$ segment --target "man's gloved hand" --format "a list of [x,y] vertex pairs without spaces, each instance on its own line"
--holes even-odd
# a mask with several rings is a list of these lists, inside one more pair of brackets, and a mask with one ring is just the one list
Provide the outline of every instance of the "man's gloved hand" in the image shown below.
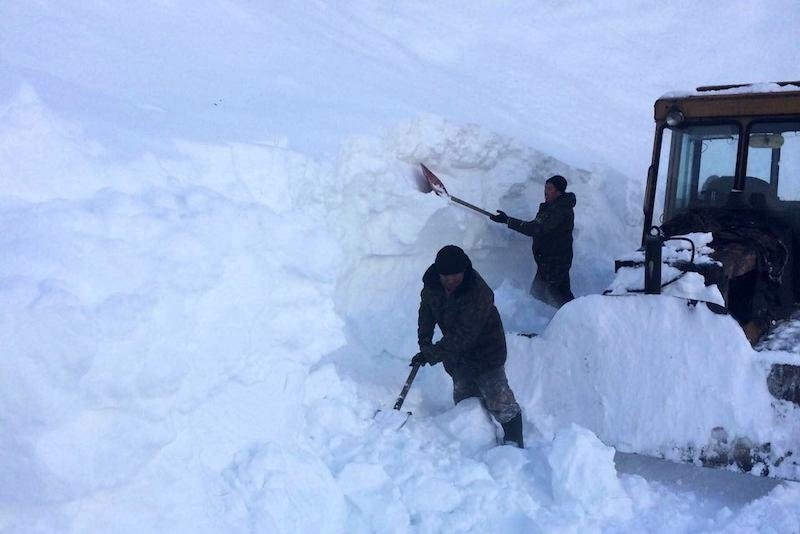
[[489,218],[494,222],[505,224],[508,222],[508,217],[506,213],[500,210],[499,209],[495,215],[490,215]]
[[411,361],[410,366],[423,366],[428,363],[427,357],[421,352],[419,352],[413,357]]
[[435,365],[438,361],[435,355],[434,350],[432,345],[427,344],[420,347],[420,352],[415,355],[412,359],[410,365],[412,366],[416,364],[423,366],[426,364],[431,365]]

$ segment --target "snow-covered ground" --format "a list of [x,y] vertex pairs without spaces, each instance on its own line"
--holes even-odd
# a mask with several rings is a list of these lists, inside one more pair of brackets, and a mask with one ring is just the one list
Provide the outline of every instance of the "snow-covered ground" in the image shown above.
[[[587,532],[800,531],[800,485],[649,460],[613,451],[656,450],[669,438],[702,446],[711,424],[790,442],[798,433],[794,411],[764,414],[771,401],[764,391],[753,391],[770,361],[798,358],[778,351],[756,357],[730,319],[635,297],[584,297],[555,312],[526,294],[533,271],[528,240],[418,188],[420,161],[442,177],[452,195],[523,218],[535,212],[546,177],[561,172],[577,196],[573,287],[578,295],[600,293],[612,280],[613,259],[634,249],[640,232],[642,180],[648,162],[653,99],[668,91],[712,83],[795,79],[800,52],[791,44],[800,16],[794,2],[617,3],[611,8],[559,2],[490,4],[334,2],[265,3],[234,1],[138,2],[136,8],[105,2],[6,2],[0,5],[0,303],[0,532]],[[391,408],[415,351],[416,313],[422,274],[440,246],[462,245],[493,288],[509,336],[509,377],[525,412],[526,450],[495,446],[496,429],[476,401],[452,405],[449,381],[440,367],[422,369],[406,402],[415,415],[400,429],[374,412]],[[659,346],[678,366],[655,360],[649,377],[614,372],[620,361],[640,365]],[[717,364],[744,360],[721,375],[697,378]],[[626,328],[637,317],[650,321],[644,330]],[[654,414],[650,425],[631,424],[644,414]],[[698,415],[694,427],[674,413]],[[513,333],[543,332],[533,340]]]

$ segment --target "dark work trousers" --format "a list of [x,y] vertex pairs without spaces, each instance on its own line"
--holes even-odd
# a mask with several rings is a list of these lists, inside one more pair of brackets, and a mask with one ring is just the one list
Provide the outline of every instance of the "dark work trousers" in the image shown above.
[[557,308],[574,299],[570,284],[569,271],[571,267],[572,257],[551,258],[543,257],[535,257],[537,271],[529,292],[536,298],[548,304]]
[[453,397],[455,405],[466,398],[475,397],[480,398],[487,409],[499,423],[504,424],[522,412],[509,385],[506,377],[504,365],[480,374],[476,374],[462,370],[455,369],[451,376],[453,380]]

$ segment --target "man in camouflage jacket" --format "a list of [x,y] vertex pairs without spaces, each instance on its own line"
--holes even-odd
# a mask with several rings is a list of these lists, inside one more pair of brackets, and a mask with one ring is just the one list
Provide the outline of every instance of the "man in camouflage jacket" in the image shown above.
[[[412,359],[412,365],[436,364],[442,362],[446,372],[453,378],[453,397],[456,404],[465,398],[479,397],[487,409],[504,428],[506,442],[513,442],[523,448],[521,411],[510,388],[505,374],[506,348],[505,334],[499,313],[494,304],[494,293],[473,267],[470,260],[460,247],[449,245],[440,250],[433,265],[428,268],[424,276],[418,320],[418,340],[421,352]],[[434,329],[438,324],[443,337],[433,344]]]
[[558,307],[574,299],[571,289],[569,276],[573,255],[573,246],[574,208],[577,202],[574,193],[566,192],[567,180],[558,174],[548,179],[545,184],[545,202],[540,204],[536,217],[531,221],[524,221],[507,216],[502,210],[489,217],[494,221],[506,224],[509,228],[532,238],[532,250],[537,269],[530,291],[535,297],[553,306]]

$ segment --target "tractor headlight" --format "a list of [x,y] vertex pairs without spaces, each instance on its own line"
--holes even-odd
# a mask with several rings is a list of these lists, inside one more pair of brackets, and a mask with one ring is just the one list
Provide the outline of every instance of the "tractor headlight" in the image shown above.
[[672,108],[667,114],[666,118],[666,122],[668,126],[673,127],[679,126],[684,120],[684,114],[680,110],[676,108]]

